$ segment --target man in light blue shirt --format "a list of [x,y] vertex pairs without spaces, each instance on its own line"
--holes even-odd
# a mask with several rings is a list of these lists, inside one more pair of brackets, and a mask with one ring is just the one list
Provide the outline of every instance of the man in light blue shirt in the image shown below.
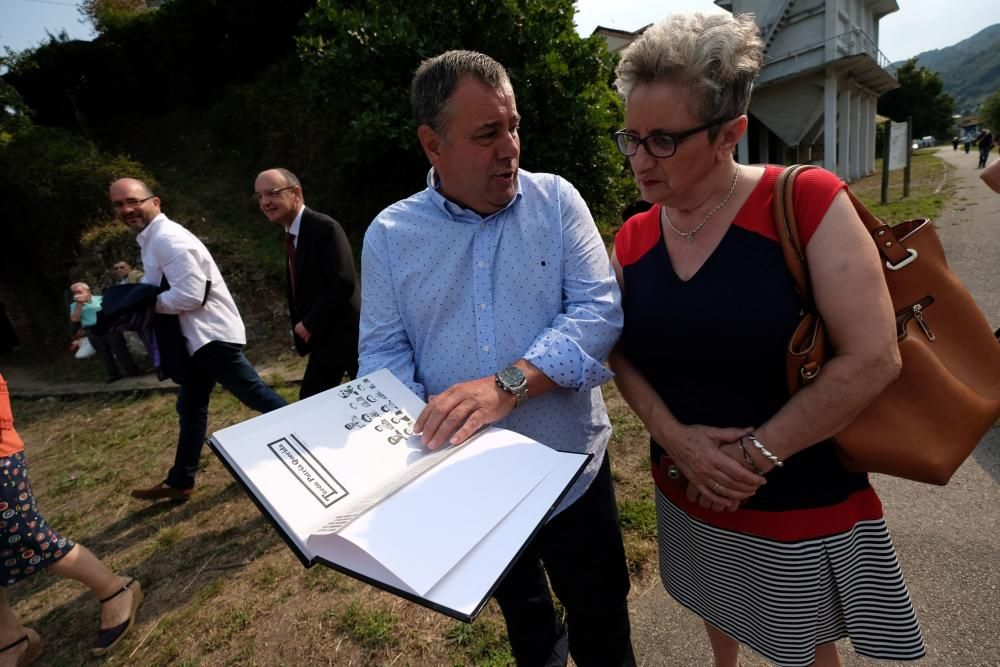
[[[579,666],[633,665],[626,601],[629,585],[606,451],[611,429],[599,387],[612,376],[602,363],[618,338],[622,324],[619,292],[601,239],[582,196],[562,177],[519,171],[518,113],[511,84],[503,67],[487,56],[469,51],[451,51],[421,63],[410,89],[420,142],[432,166],[424,190],[383,210],[367,230],[362,257],[362,306],[359,375],[386,367],[429,403],[413,425],[429,448],[460,443],[486,424],[496,423],[558,449],[594,454],[591,463],[494,593],[506,619],[513,652],[519,665],[565,664],[570,653]],[[567,613],[568,633],[556,616],[545,572]]]

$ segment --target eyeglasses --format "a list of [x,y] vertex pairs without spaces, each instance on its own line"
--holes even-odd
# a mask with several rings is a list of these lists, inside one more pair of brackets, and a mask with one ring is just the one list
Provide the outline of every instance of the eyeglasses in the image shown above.
[[640,144],[644,147],[649,155],[658,158],[668,158],[673,156],[676,152],[680,142],[700,132],[732,119],[720,119],[704,125],[678,133],[654,132],[642,138],[635,134],[622,130],[614,133],[616,146],[620,153],[628,158],[637,154]]
[[250,195],[254,201],[259,203],[262,200],[272,200],[278,197],[283,191],[292,190],[297,186],[287,186],[285,187],[272,189],[262,192],[255,192]]
[[113,201],[111,204],[112,208],[116,210],[120,210],[126,207],[132,208],[136,207],[149,200],[155,197],[155,195],[150,195],[150,196],[140,199],[131,198],[123,200]]

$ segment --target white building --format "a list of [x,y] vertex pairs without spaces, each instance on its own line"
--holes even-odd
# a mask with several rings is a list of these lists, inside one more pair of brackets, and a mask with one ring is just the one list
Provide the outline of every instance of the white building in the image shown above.
[[899,86],[887,58],[878,50],[878,21],[884,16],[899,9],[896,0],[716,0],[715,4],[735,14],[754,13],[766,45],[765,63],[750,102],[751,128],[739,147],[740,162],[809,162],[821,164],[849,182],[874,171],[875,154],[875,115],[878,96]]
[[[896,0],[715,0],[716,5],[735,14],[754,13],[766,46],[764,65],[750,103],[750,126],[738,149],[738,160],[743,163],[816,163],[851,181],[874,172],[877,97],[899,86],[888,60],[878,49],[878,25],[880,18],[899,9]],[[605,36],[612,51],[620,50],[646,28],[631,34],[599,27],[594,33]]]

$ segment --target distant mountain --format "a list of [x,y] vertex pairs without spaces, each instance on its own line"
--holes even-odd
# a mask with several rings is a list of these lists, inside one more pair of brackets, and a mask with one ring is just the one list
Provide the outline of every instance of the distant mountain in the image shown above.
[[995,24],[952,46],[924,52],[917,55],[918,65],[938,73],[943,80],[944,90],[956,100],[956,113],[972,114],[987,97],[1000,89],[1000,24]]

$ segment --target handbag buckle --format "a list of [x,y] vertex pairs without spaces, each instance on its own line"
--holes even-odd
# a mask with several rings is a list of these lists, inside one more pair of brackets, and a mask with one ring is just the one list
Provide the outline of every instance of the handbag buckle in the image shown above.
[[894,271],[898,270],[906,266],[918,258],[918,252],[914,249],[907,249],[908,254],[909,256],[898,263],[894,265],[888,259],[885,263],[887,268]]

